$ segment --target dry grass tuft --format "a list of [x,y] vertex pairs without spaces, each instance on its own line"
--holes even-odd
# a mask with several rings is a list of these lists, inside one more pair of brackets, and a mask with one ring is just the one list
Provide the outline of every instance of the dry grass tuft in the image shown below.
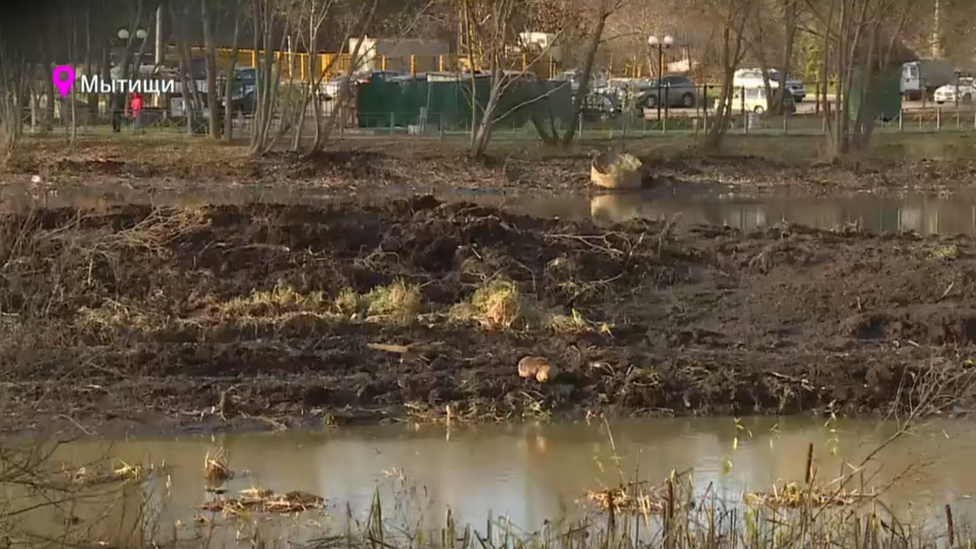
[[567,315],[555,313],[551,313],[546,316],[545,321],[546,327],[551,331],[558,334],[575,334],[591,332],[595,330],[594,324],[585,319],[578,311],[574,309],[571,315]]
[[807,507],[842,506],[853,505],[861,499],[861,495],[855,492],[839,491],[835,489],[827,490],[816,486],[808,487],[801,486],[796,483],[791,483],[778,487],[774,484],[769,491],[761,492],[747,492],[744,496],[746,503],[752,506],[764,506],[772,508],[792,508]]
[[473,317],[484,327],[488,329],[510,329],[527,309],[523,304],[518,288],[514,282],[502,279],[494,279],[476,290],[472,296],[471,303],[474,313]]
[[92,468],[82,467],[75,469],[65,469],[60,473],[68,484],[81,487],[89,487],[119,482],[139,481],[156,468],[150,467],[148,471],[139,465],[131,465],[119,459],[117,465],[113,468],[103,467]]
[[421,302],[419,286],[414,284],[409,284],[401,279],[397,279],[392,284],[375,288],[368,293],[364,298],[368,304],[367,312],[370,317],[385,317],[406,322],[419,314],[421,309]]
[[944,261],[949,261],[957,259],[960,257],[960,251],[958,246],[954,244],[950,244],[948,245],[940,246],[932,251],[932,257],[937,260]]
[[200,508],[205,511],[222,513],[224,517],[236,518],[246,516],[248,512],[271,513],[295,513],[324,508],[325,502],[323,498],[309,493],[295,491],[284,494],[276,494],[270,489],[250,488],[240,492],[240,497],[234,498],[221,497],[203,504]]
[[358,314],[364,311],[368,306],[368,302],[352,288],[344,288],[333,301],[333,305],[338,313],[349,316]]
[[221,305],[219,310],[223,315],[235,317],[240,316],[275,314],[280,314],[288,312],[322,312],[326,307],[327,301],[322,292],[312,292],[308,294],[302,294],[289,285],[278,284],[270,291],[258,290],[243,298],[235,298]]
[[225,448],[220,447],[212,454],[208,451],[205,457],[203,469],[204,471],[204,476],[208,483],[213,484],[219,484],[233,478],[233,473],[230,469],[228,464],[229,456],[228,452]]
[[654,495],[647,493],[640,489],[639,483],[633,483],[629,485],[597,491],[586,491],[583,501],[601,511],[608,511],[612,508],[615,514],[663,514],[666,507],[666,501]]

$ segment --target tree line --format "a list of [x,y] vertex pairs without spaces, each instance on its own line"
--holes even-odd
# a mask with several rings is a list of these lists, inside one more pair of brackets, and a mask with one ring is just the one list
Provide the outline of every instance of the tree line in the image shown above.
[[[258,51],[250,148],[255,156],[283,146],[308,155],[323,148],[332,138],[344,105],[353,99],[351,83],[366,52],[358,36],[425,37],[449,40],[468,66],[456,70],[471,82],[466,95],[471,112],[470,145],[473,156],[488,154],[495,124],[512,113],[502,112],[501,99],[540,60],[559,47],[564,67],[578,68],[581,74],[572,105],[574,120],[581,116],[593,75],[612,59],[632,58],[658,73],[655,52],[646,42],[648,35],[674,34],[678,51],[698,80],[718,82],[717,112],[703,146],[719,149],[733,116],[733,74],[745,64],[761,67],[767,92],[781,109],[785,79],[797,76],[814,80],[818,103],[823,105],[831,148],[837,156],[859,151],[869,144],[878,112],[870,98],[886,72],[919,54],[944,53],[971,62],[976,51],[976,14],[965,0],[136,0],[51,0],[40,6],[17,2],[7,5],[0,21],[0,152],[8,156],[23,134],[23,113],[30,103],[43,104],[41,130],[51,130],[55,105],[51,66],[69,63],[108,81],[113,63],[125,79],[140,74],[140,64],[157,40],[177,52],[175,63],[185,106],[187,131],[192,131],[194,114],[218,102],[218,74],[233,75],[239,48]],[[287,47],[306,52],[341,49],[347,57],[330,56],[332,66],[319,66],[319,57],[312,54],[302,80],[283,93],[282,66],[272,54]],[[550,146],[569,147],[576,138],[576,124],[558,125],[553,118],[532,117],[540,139]],[[316,97],[326,74],[344,74],[334,109],[325,113]],[[233,140],[232,116],[208,116],[207,133],[211,139]],[[117,102],[119,98],[72,92],[70,120],[78,107],[95,111],[99,103]],[[203,41],[206,90],[199,90],[191,71],[193,46]],[[544,31],[556,38],[544,47],[520,41],[525,31]],[[217,46],[233,50],[225,66],[218,66]],[[486,97],[474,93],[477,78],[488,81]],[[226,78],[225,96],[233,95],[234,78]],[[530,101],[547,102],[551,88]],[[313,135],[310,141],[301,139],[309,125]],[[773,74],[784,80],[774,87]],[[118,29],[130,31],[120,39]]]

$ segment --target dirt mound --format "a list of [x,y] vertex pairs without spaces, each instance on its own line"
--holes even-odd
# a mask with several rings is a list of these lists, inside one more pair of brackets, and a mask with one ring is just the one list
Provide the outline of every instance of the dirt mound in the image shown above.
[[[583,412],[678,414],[795,412],[834,406],[857,412],[882,411],[904,394],[905,380],[939,364],[964,372],[976,335],[976,248],[970,239],[928,239],[819,232],[784,226],[750,234],[699,227],[674,233],[672,226],[639,221],[605,229],[583,222],[526,218],[468,204],[442,204],[428,196],[371,206],[339,202],[324,208],[264,205],[169,209],[130,206],[99,215],[69,209],[0,216],[0,355],[10,418],[21,428],[61,414],[79,421],[115,420],[153,425],[152,429],[251,422],[269,425],[436,417],[450,407],[456,419],[512,418]],[[518,377],[517,364],[526,355],[545,357],[559,374],[544,384]]]

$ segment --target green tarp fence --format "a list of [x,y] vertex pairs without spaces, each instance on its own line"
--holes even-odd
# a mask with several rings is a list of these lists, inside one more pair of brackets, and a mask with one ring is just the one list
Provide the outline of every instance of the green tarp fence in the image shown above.
[[[471,81],[429,81],[418,79],[389,81],[375,80],[361,85],[357,91],[357,113],[359,126],[365,128],[377,128],[404,127],[421,123],[422,108],[427,107],[426,127],[441,128],[445,131],[469,130],[472,122]],[[503,94],[496,114],[498,124],[502,127],[522,128],[535,117],[545,120],[551,116],[557,125],[565,127],[572,118],[572,98],[570,86],[563,82],[532,81],[527,80],[511,83]],[[490,78],[478,78],[476,82],[476,98],[482,109],[488,100],[490,91]]]

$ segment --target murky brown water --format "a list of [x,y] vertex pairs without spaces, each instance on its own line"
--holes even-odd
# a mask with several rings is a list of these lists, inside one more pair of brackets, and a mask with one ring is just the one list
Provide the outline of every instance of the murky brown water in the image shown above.
[[[873,232],[915,231],[921,234],[976,234],[976,191],[966,191],[944,194],[908,192],[884,194],[862,193],[845,193],[823,196],[782,192],[758,194],[738,191],[716,184],[674,184],[637,194],[567,195],[562,196],[510,195],[461,189],[451,193],[439,193],[438,198],[451,201],[462,200],[493,206],[526,215],[572,219],[592,219],[601,223],[621,222],[636,218],[671,220],[687,224],[706,223],[748,230],[788,222],[827,230],[855,226]],[[0,209],[23,209],[35,205],[54,207],[70,206],[101,210],[114,205],[129,203],[169,206],[197,206],[207,204],[243,204],[253,202],[269,202],[289,204],[322,204],[336,198],[326,190],[279,188],[234,188],[196,189],[190,192],[180,189],[156,189],[151,192],[144,190],[85,187],[27,191],[21,188],[0,188]],[[372,198],[379,201],[390,199],[389,194]]]
[[[730,502],[741,501],[742,490],[766,488],[774,481],[802,481],[808,444],[814,443],[819,478],[831,479],[859,460],[895,432],[895,424],[844,419],[829,427],[822,420],[807,418],[746,418],[738,429],[732,418],[631,419],[612,422],[610,432],[600,423],[518,424],[459,427],[397,425],[343,429],[330,432],[290,432],[107,442],[89,441],[71,443],[59,450],[54,458],[78,465],[109,457],[133,464],[165,464],[165,472],[117,501],[106,516],[131,521],[144,521],[170,528],[176,523],[191,524],[196,515],[212,516],[195,510],[210,496],[204,489],[202,466],[206,455],[220,445],[230,451],[230,466],[238,475],[227,485],[231,493],[254,485],[282,492],[301,490],[325,496],[329,510],[290,520],[318,528],[343,517],[348,502],[360,517],[378,486],[388,507],[387,518],[442,527],[445,508],[450,507],[462,522],[483,523],[489,512],[508,515],[515,524],[534,530],[546,520],[582,516],[578,500],[585,491],[619,484],[622,476],[660,482],[673,470],[690,471],[700,491],[713,482],[719,497]],[[968,472],[976,454],[976,421],[945,419],[897,440],[868,468],[869,486],[882,487],[894,478],[903,477],[887,494],[887,499],[903,509],[910,500],[916,511],[952,504],[959,517],[976,516],[969,499],[976,491],[976,477]],[[134,517],[140,502],[145,502],[152,520]]]

